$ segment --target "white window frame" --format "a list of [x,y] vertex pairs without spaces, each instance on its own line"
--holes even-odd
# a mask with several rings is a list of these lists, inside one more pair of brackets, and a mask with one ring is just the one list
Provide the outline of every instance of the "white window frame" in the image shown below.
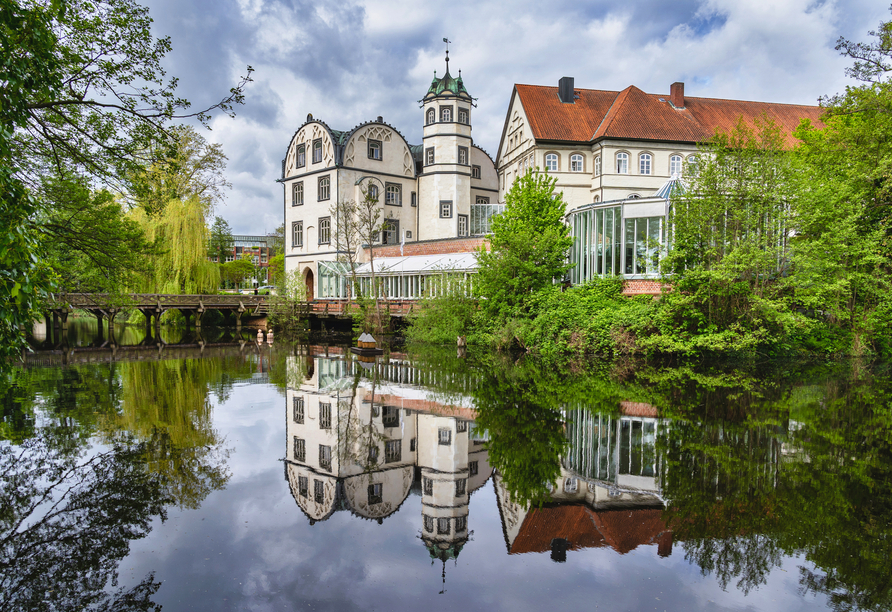
[[382,161],[383,157],[383,143],[379,140],[373,139],[369,139],[367,144],[368,152],[368,158],[374,160],[378,161]]
[[452,209],[453,203],[450,199],[450,201],[441,200],[439,210],[440,214],[440,218],[452,218]]
[[583,155],[579,154],[572,154],[570,157],[570,172],[584,172],[584,159]]
[[683,171],[683,156],[676,154],[670,156],[669,163],[669,172],[670,176],[675,176],[673,175],[681,176]]
[[601,173],[601,157],[602,156],[598,155],[594,157],[594,175],[598,177]]
[[639,175],[651,175],[653,167],[653,156],[648,153],[641,153],[639,156]]
[[630,172],[628,170],[629,154],[625,152],[618,152],[616,155],[616,174],[627,174]]
[[441,106],[440,109],[440,123],[447,123],[452,122],[452,106]]
[[426,119],[426,125],[430,125],[436,123],[436,110],[433,108],[429,108],[427,112]]
[[394,183],[387,183],[385,187],[385,204],[393,206],[402,206],[402,201],[401,197],[402,193],[401,185]]
[[559,167],[559,158],[558,154],[554,153],[549,153],[545,155],[545,165],[547,171],[554,172],[558,171]]
[[425,149],[425,165],[427,166],[434,165],[435,161],[435,151],[434,147],[429,147]]
[[464,108],[458,108],[458,123],[466,125],[469,125],[469,110]]

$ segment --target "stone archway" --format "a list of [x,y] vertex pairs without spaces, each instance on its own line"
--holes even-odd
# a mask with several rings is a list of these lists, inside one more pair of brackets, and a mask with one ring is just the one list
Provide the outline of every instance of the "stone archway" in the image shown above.
[[314,275],[312,269],[307,269],[304,276],[306,288],[306,297],[307,301],[314,301]]

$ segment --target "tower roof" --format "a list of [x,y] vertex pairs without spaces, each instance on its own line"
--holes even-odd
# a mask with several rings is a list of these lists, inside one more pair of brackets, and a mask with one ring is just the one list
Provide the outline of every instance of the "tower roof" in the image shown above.
[[461,75],[457,78],[452,77],[447,67],[446,74],[441,78],[437,78],[436,73],[424,98],[434,97],[442,95],[450,95],[463,96],[471,98],[463,83]]

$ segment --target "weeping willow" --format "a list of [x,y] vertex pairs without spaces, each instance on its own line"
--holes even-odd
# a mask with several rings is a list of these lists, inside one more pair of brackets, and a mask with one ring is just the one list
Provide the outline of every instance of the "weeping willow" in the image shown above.
[[142,442],[146,467],[152,472],[163,476],[168,495],[180,508],[197,508],[209,493],[224,487],[229,477],[227,465],[228,451],[224,448],[222,438],[214,428],[212,420],[212,403],[209,395],[211,386],[223,377],[223,366],[220,360],[197,359],[150,362],[121,363],[120,368],[122,384],[122,403],[119,412],[107,418],[101,425],[107,438],[113,440],[123,433]]
[[142,292],[176,294],[199,294],[216,292],[220,282],[219,266],[207,259],[209,235],[205,217],[206,207],[196,196],[185,200],[171,200],[158,214],[148,215],[143,207],[134,209],[131,214],[144,230],[148,240],[156,243],[159,253],[154,262],[152,273],[146,276],[137,290]]

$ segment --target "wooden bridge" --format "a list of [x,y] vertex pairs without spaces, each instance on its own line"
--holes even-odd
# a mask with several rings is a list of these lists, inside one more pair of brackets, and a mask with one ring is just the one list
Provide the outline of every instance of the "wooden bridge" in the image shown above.
[[[93,293],[61,293],[55,295],[48,305],[47,325],[50,326],[49,315],[53,317],[52,326],[66,332],[68,315],[75,309],[88,312],[97,317],[101,329],[104,320],[108,321],[109,330],[112,331],[115,318],[123,310],[138,310],[145,315],[147,331],[159,331],[161,314],[169,310],[179,310],[186,319],[187,327],[200,329],[203,315],[210,310],[235,314],[236,329],[242,329],[242,317],[264,317],[270,312],[270,296],[244,295],[237,294],[217,295],[126,294],[119,295]],[[349,318],[359,307],[354,301],[332,299],[310,301],[298,305],[295,314],[302,317],[331,318]],[[410,314],[417,304],[416,300],[381,299],[382,308],[392,317],[404,317]]]

